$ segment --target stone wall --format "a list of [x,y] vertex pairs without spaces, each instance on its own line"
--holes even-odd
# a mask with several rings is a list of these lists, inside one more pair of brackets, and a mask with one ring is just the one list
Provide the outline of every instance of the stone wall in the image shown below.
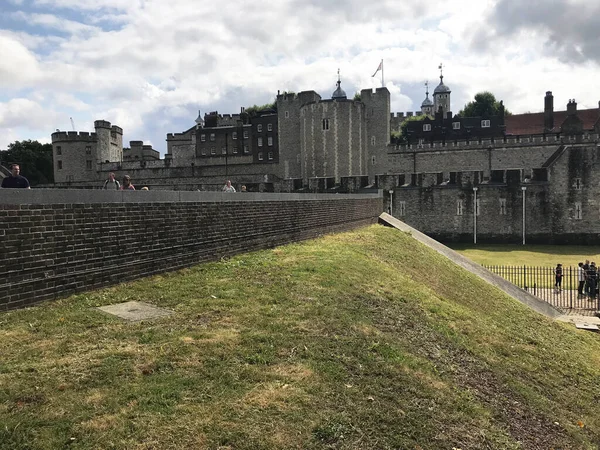
[[346,230],[376,222],[382,210],[382,194],[362,195],[261,194],[226,194],[191,192],[133,192],[54,190],[0,190],[0,245],[3,251],[0,261],[0,310],[17,308],[78,292],[102,287],[231,255],[315,237],[321,234]]

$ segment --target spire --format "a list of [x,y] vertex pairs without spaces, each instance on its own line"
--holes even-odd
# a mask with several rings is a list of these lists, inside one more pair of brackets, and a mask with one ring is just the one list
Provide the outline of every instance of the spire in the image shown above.
[[428,85],[428,81],[425,82],[426,92],[426,99],[423,101],[421,106],[422,108],[427,107],[433,106],[433,102],[429,99],[428,94],[429,96]]
[[340,69],[338,67],[338,80],[336,84],[337,88],[336,89],[332,95],[332,99],[346,99],[347,97],[345,92],[341,87]]
[[440,84],[443,84],[443,63],[440,63],[439,67],[438,67],[440,71]]

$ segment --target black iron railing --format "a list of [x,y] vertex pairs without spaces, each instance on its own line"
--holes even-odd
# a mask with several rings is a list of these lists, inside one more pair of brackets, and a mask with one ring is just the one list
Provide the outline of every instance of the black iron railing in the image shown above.
[[556,267],[514,266],[492,265],[483,265],[483,267],[556,307],[565,310],[571,310],[600,311],[600,297],[598,293],[598,285],[600,281],[600,275],[583,274],[583,283],[579,283],[581,277],[578,267],[563,267],[560,282],[557,286]]

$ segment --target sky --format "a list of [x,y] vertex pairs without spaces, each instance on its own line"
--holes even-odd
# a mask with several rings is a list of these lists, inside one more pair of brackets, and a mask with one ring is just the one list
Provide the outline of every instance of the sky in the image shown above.
[[425,81],[433,88],[439,83],[439,64],[444,63],[444,82],[452,89],[452,109],[456,114],[478,91],[489,90],[513,113],[542,111],[545,91],[553,91],[555,110],[564,109],[569,99],[577,99],[579,109],[599,107],[598,71],[600,60],[600,28],[596,23],[600,13],[600,2],[584,0],[430,0],[426,2],[399,0],[259,0],[248,2],[193,0],[0,0],[0,149],[17,140],[33,139],[48,143],[54,130],[72,130],[71,117],[77,131],[93,131],[93,120],[104,119],[123,128],[125,146],[131,140],[141,140],[165,154],[167,133],[183,132],[192,126],[199,112],[239,113],[241,107],[272,102],[278,91],[314,90],[327,99],[335,89],[338,68],[348,98],[361,89],[380,87],[382,73],[372,76],[383,59],[385,85],[391,92],[392,112],[418,111],[425,96]]

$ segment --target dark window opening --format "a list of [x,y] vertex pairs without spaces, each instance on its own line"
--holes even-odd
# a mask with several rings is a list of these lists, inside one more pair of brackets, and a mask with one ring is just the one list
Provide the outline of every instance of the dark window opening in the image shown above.
[[491,173],[491,177],[490,181],[493,183],[504,183],[504,171],[502,170],[492,170]]

